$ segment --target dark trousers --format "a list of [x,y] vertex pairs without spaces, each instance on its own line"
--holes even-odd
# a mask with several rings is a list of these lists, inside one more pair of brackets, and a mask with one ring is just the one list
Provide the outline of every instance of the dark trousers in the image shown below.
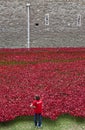
[[39,114],[35,114],[34,116],[34,120],[35,126],[36,126],[40,127],[42,123],[42,116],[40,112]]

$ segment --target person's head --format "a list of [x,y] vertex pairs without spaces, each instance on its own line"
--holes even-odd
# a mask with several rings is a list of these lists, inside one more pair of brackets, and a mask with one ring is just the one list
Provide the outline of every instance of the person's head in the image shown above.
[[40,100],[40,96],[38,95],[36,95],[35,98],[36,100]]

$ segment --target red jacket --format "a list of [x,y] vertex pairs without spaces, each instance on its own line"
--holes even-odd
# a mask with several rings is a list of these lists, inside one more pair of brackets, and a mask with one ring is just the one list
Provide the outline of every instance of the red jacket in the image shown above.
[[34,112],[37,114],[42,113],[42,100],[34,100],[32,104],[34,107],[35,105]]

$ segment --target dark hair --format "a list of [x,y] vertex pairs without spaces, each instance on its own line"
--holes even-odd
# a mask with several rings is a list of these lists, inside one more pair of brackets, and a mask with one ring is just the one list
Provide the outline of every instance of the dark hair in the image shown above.
[[40,100],[40,96],[36,95],[35,98],[36,100]]

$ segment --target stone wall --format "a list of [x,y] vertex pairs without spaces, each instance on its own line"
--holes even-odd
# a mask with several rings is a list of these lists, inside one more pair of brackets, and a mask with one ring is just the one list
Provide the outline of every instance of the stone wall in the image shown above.
[[26,1],[24,0],[24,3],[23,0],[0,0],[0,47],[26,47],[27,29],[26,30],[27,23],[26,18],[27,20],[26,15]]
[[29,1],[25,0],[0,0],[0,47],[20,47],[22,48],[27,47],[27,16],[26,3],[29,2],[30,4],[30,46],[33,47],[85,47],[85,0],[27,0]]

